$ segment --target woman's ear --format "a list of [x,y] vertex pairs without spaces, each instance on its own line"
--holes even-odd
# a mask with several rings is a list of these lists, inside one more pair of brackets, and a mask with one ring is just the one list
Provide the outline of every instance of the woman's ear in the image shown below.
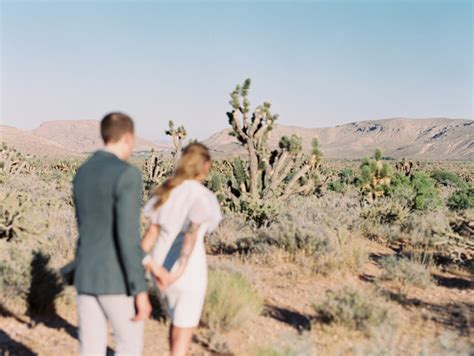
[[204,172],[206,176],[209,172],[211,168],[212,164],[213,163],[209,160],[210,161],[206,161],[204,165]]

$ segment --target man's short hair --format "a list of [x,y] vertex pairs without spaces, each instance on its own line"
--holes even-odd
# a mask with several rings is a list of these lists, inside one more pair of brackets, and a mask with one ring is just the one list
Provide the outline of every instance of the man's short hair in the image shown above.
[[105,144],[110,143],[116,142],[120,140],[124,134],[129,133],[134,133],[134,124],[132,119],[128,116],[122,113],[118,112],[114,112],[108,114],[102,119],[100,127],[101,133],[102,138]]

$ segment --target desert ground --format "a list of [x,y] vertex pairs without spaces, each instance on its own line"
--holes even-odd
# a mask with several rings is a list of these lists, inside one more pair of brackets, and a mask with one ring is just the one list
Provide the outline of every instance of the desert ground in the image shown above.
[[[210,272],[209,300],[206,304],[201,326],[194,339],[191,354],[196,355],[220,354],[227,355],[470,355],[473,350],[474,285],[473,274],[473,205],[472,186],[474,167],[473,161],[419,161],[406,173],[408,161],[385,160],[375,156],[366,160],[322,160],[317,168],[318,179],[311,192],[295,194],[284,200],[272,199],[272,206],[233,206],[227,188],[236,173],[229,166],[240,167],[237,158],[217,161],[207,183],[219,195],[226,216],[219,229],[207,238]],[[73,206],[71,200],[71,181],[76,169],[86,156],[68,159],[32,157],[2,146],[1,196],[3,209],[0,240],[1,278],[0,342],[2,355],[73,355],[78,350],[74,289],[64,284],[57,270],[73,258],[76,235]],[[142,170],[144,182],[143,201],[147,199],[154,186],[167,177],[173,165],[172,159],[155,153],[135,156],[132,163]],[[154,287],[149,284],[155,307],[153,318],[146,322],[145,355],[167,354],[167,323]],[[378,161],[389,166],[392,190],[372,196],[360,181],[367,172],[364,166],[378,166]],[[108,346],[111,352],[114,348],[112,335]],[[403,184],[396,180],[402,177],[408,177]]]

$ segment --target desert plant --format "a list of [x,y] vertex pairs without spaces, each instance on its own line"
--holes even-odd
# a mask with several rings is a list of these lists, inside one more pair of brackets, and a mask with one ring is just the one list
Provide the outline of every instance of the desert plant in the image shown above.
[[175,151],[173,153],[174,158],[176,163],[180,158],[181,156],[182,146],[183,142],[187,135],[187,132],[183,125],[182,125],[177,128],[175,128],[174,122],[170,119],[168,130],[165,131],[165,134],[173,138],[172,139],[172,140]]
[[382,161],[382,152],[380,149],[376,149],[372,158],[364,158],[360,167],[361,174],[359,183],[361,188],[361,192],[366,202],[371,203],[375,201],[376,199],[385,195],[387,187],[390,186],[392,169],[388,163]]
[[414,172],[410,177],[397,173],[392,177],[390,186],[386,190],[387,195],[391,197],[394,200],[412,210],[434,210],[442,205],[442,200],[437,189],[436,190],[435,181],[426,172]]
[[449,186],[461,188],[464,184],[464,183],[458,175],[451,171],[437,170],[432,173],[431,176],[437,183],[445,186]]
[[158,185],[168,176],[172,173],[173,169],[173,165],[170,160],[165,158],[161,155],[157,155],[153,149],[148,157],[145,161],[142,166],[142,177],[144,181],[145,189],[147,192],[154,186]]
[[[312,192],[319,181],[316,172],[322,158],[322,154],[317,138],[313,139],[311,152],[309,156],[303,154],[303,143],[301,138],[296,135],[281,137],[278,148],[272,151],[268,148],[268,138],[279,115],[271,113],[271,103],[265,102],[250,113],[250,103],[248,96],[251,80],[247,79],[242,85],[237,85],[231,96],[230,102],[232,109],[227,115],[232,128],[230,135],[234,136],[246,148],[248,160],[244,161],[237,159],[232,162],[231,174],[226,191],[228,196],[228,201],[232,201],[232,209],[242,207],[255,212],[258,205],[270,206],[272,201],[283,199],[296,194],[308,194]],[[235,198],[246,202],[243,206],[235,202]],[[258,213],[253,215],[266,219],[265,214]]]
[[201,320],[202,324],[207,327],[219,331],[226,331],[239,326],[248,319],[261,313],[263,305],[262,300],[254,290],[250,283],[242,274],[228,270],[222,269],[210,269],[207,294]]
[[4,142],[0,147],[0,170],[6,174],[11,176],[15,176],[21,173],[30,172],[32,169],[32,165],[24,155],[16,150],[7,146]]
[[349,287],[344,287],[339,289],[327,291],[324,299],[313,304],[316,320],[329,324],[336,324],[353,330],[368,331],[373,327],[377,327],[389,320],[389,312],[385,300],[375,294]]
[[20,239],[29,235],[37,235],[47,230],[48,222],[35,220],[31,215],[33,205],[31,197],[27,194],[15,191],[9,192],[0,191],[0,239],[4,238],[8,241],[15,239]]
[[474,185],[467,186],[463,189],[460,189],[452,193],[449,197],[447,201],[448,207],[452,210],[458,211],[463,210],[474,208]]
[[256,356],[308,356],[315,355],[315,351],[312,345],[311,339],[308,334],[299,335],[295,335],[291,333],[284,333],[286,334],[279,335],[277,339],[270,343],[268,343],[264,346],[259,347],[249,355]]
[[353,183],[354,175],[352,170],[347,168],[345,168],[338,173],[338,179],[336,180],[332,180],[332,181],[328,183],[328,189],[335,192],[339,193],[343,193],[347,191],[349,185]]
[[428,269],[425,265],[411,261],[405,258],[398,258],[395,256],[385,256],[380,261],[380,265],[382,269],[382,274],[380,277],[381,280],[397,281],[406,284],[418,286],[424,288],[430,286],[432,282],[431,275]]
[[426,210],[435,209],[441,205],[442,201],[436,188],[434,182],[434,180],[425,173],[421,172],[416,172],[411,176],[410,184],[414,190],[415,194],[413,207],[417,210]]
[[395,168],[397,171],[405,176],[411,176],[413,170],[417,168],[418,164],[415,163],[404,158],[403,159],[399,161],[395,164]]

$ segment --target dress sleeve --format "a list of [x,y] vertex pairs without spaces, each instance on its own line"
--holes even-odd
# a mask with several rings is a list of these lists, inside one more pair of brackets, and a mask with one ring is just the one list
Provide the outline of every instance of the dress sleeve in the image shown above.
[[220,207],[217,199],[213,193],[209,191],[203,191],[196,197],[190,210],[188,216],[189,220],[194,223],[199,224],[208,223],[208,233],[216,229],[222,218]]
[[154,207],[158,199],[157,197],[152,197],[146,204],[143,210],[143,213],[145,217],[149,220],[151,224],[160,225],[161,225],[161,210],[160,208],[156,209]]

